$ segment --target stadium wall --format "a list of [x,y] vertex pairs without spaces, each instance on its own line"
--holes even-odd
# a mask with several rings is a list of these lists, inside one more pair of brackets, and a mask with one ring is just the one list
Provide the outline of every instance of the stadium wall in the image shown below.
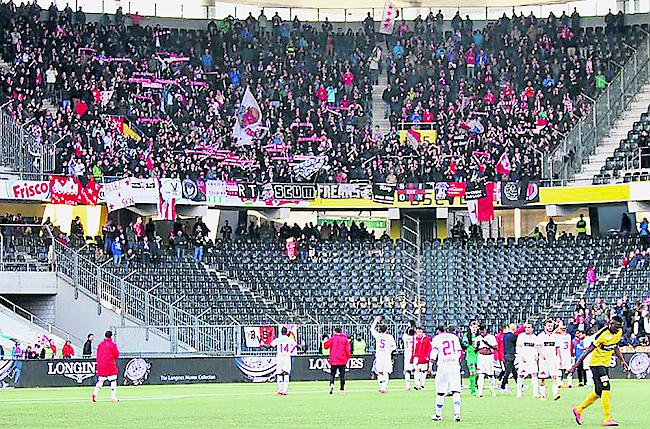
[[[126,385],[150,385],[247,382],[269,382],[275,379],[275,357],[255,357],[209,357],[187,358],[135,358],[118,360],[119,384]],[[10,387],[46,387],[91,386],[95,383],[96,364],[94,360],[75,359],[47,361],[40,360],[26,361],[0,361],[0,384]],[[295,381],[323,381],[329,379],[329,365],[326,358],[319,356],[297,356],[293,358],[291,379]],[[620,366],[611,369],[610,378],[647,378],[650,367],[650,353],[626,353],[625,357],[630,364],[631,372],[626,374],[621,371]],[[349,362],[346,377],[353,380],[370,380],[374,356],[353,356]],[[398,356],[394,363],[393,378],[402,378],[403,356]],[[467,375],[467,369],[463,366],[463,372]]]

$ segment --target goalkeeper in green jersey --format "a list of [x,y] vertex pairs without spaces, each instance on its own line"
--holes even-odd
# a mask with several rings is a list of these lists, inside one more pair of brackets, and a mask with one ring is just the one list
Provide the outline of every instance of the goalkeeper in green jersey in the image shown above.
[[469,373],[469,388],[471,396],[476,396],[477,382],[477,352],[473,344],[473,338],[477,335],[479,326],[477,322],[473,320],[469,324],[466,332],[461,339],[461,344],[465,352],[465,357]]

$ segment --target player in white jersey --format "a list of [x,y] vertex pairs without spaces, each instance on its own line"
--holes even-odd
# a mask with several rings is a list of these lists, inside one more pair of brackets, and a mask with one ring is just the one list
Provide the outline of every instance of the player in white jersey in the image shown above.
[[558,375],[559,369],[559,337],[554,333],[555,323],[552,319],[547,319],[544,324],[544,331],[537,336],[538,366],[538,376],[540,380],[540,399],[546,400],[546,384],[545,380],[549,378],[552,380],[552,389],[553,397],[556,401],[560,398],[559,391]]
[[486,376],[490,379],[492,395],[496,397],[494,373],[494,358],[493,353],[498,347],[496,339],[494,335],[489,334],[485,326],[481,326],[479,330],[479,335],[473,339],[474,346],[478,353],[477,360],[477,371],[479,375],[477,384],[478,386],[478,397],[482,397]]
[[402,339],[404,354],[404,369],[405,389],[410,391],[411,387],[410,379],[414,375],[415,367],[412,361],[413,353],[413,349],[415,337],[415,324],[416,323],[412,322],[403,335]]
[[270,346],[276,348],[276,377],[278,388],[277,394],[286,397],[288,388],[291,369],[291,359],[297,347],[296,341],[292,338],[288,336],[288,329],[284,326],[281,330],[281,336],[277,337],[271,342]]
[[556,332],[559,342],[559,367],[560,371],[559,378],[559,382],[560,386],[564,387],[563,379],[566,379],[568,388],[572,388],[572,374],[568,371],[573,365],[574,361],[573,342],[570,334],[568,334],[565,327],[561,325]]
[[431,344],[432,348],[429,366],[429,372],[431,373],[434,361],[437,362],[437,369],[435,378],[436,394],[436,409],[435,414],[430,417],[437,421],[442,420],[442,413],[444,406],[444,400],[445,396],[452,396],[454,409],[454,420],[458,422],[461,420],[461,368],[460,364],[463,354],[461,344],[454,327],[450,327],[446,332],[443,330],[431,340]]
[[377,375],[377,379],[380,393],[386,393],[389,377],[393,370],[392,353],[396,348],[396,343],[392,335],[387,333],[387,327],[380,324],[377,331],[377,325],[381,320],[381,316],[377,316],[374,320],[371,326],[371,333],[375,340],[375,357],[374,370]]
[[525,378],[530,376],[531,378],[533,397],[539,397],[538,367],[537,360],[537,338],[534,333],[532,324],[527,323],[524,325],[525,331],[518,335],[516,345],[516,366],[518,370],[517,389],[517,397],[521,398],[523,396],[524,382]]

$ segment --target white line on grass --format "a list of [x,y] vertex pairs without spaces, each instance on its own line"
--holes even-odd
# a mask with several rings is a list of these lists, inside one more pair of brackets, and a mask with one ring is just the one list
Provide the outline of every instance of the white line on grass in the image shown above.
[[[252,396],[273,396],[276,394],[269,392],[240,392],[236,393],[207,393],[161,396],[124,396],[120,397],[120,402],[143,401],[178,400],[200,398],[223,397]],[[77,403],[90,402],[90,398],[84,398],[56,399],[48,398],[50,399],[0,399],[0,403],[7,404],[31,404],[54,403]],[[302,391],[290,392],[290,396],[306,394],[323,394],[327,395],[328,390],[313,390],[309,391]],[[346,390],[345,393],[360,393],[377,391],[375,389],[356,389],[352,390]],[[99,400],[99,402],[111,402],[107,399],[105,400]],[[337,392],[334,396],[339,396]]]

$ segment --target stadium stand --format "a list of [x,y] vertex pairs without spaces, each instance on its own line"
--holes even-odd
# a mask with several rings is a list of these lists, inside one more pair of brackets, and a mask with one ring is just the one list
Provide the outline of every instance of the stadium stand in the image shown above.
[[[325,22],[321,27],[296,21],[274,25],[271,32],[260,28],[254,19],[230,22],[220,28],[211,23],[205,31],[127,25],[123,17],[90,24],[83,14],[51,11],[43,14],[37,6],[0,5],[2,56],[12,67],[3,71],[0,100],[20,123],[29,123],[33,153],[45,146],[56,152],[55,171],[81,176],[151,176],[240,179],[264,183],[312,179],[295,175],[291,162],[295,156],[324,157],[324,165],[315,180],[345,182],[356,178],[376,181],[463,180],[478,162],[486,164],[488,179],[499,175],[493,169],[503,153],[508,153],[513,167],[509,178],[540,178],[540,161],[535,151],[549,153],[567,130],[583,115],[590,102],[583,94],[593,96],[616,74],[615,63],[624,63],[643,35],[637,28],[581,28],[579,18],[504,17],[477,30],[470,20],[454,19],[451,32],[440,33],[432,16],[412,29],[404,22],[384,54],[377,54],[375,33],[365,28],[343,31]],[[237,145],[230,133],[236,108],[247,85],[259,102],[267,132],[250,146]],[[373,90],[370,63],[379,59],[381,69],[386,68],[390,85],[384,99],[392,128],[385,136],[370,124]],[[403,145],[396,130],[400,122],[438,122],[436,143],[425,147]]]
[[601,169],[600,174],[594,177],[593,184],[602,184],[620,181],[625,182],[650,180],[650,106],[649,104],[648,111],[642,114],[637,122],[635,122],[632,129],[627,133],[627,137],[620,141],[619,147],[615,150],[613,156],[608,157],[605,164]]

